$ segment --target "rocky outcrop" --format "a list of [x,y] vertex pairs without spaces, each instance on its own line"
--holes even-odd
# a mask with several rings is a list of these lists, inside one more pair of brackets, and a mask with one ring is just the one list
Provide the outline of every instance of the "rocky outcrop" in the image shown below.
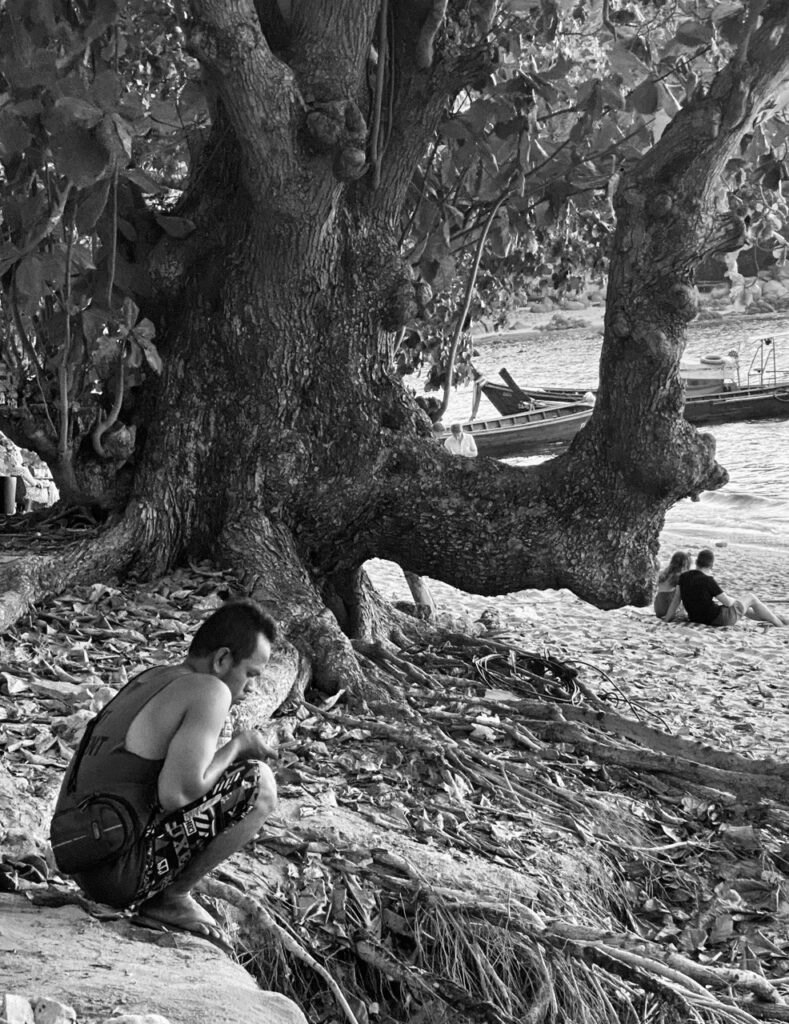
[[146,1016],[156,1014],[174,1024],[306,1024],[306,1019],[294,1003],[278,993],[260,990],[249,974],[206,940],[180,934],[158,933],[134,926],[128,920],[98,921],[78,906],[45,907],[33,905],[24,895],[0,894],[0,994],[15,994],[35,1006],[42,996],[74,1008],[77,1024],[98,1024],[117,1014]]

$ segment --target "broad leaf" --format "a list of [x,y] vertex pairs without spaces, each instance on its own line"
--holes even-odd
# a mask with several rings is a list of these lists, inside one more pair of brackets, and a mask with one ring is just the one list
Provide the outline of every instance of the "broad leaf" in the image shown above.
[[115,0],[97,0],[93,8],[94,12],[94,18],[85,30],[85,36],[87,41],[91,41],[97,39],[103,35],[109,27],[115,23],[118,15],[118,9]]
[[64,175],[78,188],[88,187],[98,181],[108,171],[110,155],[86,130],[74,127],[71,131],[62,131],[50,138],[50,149],[58,172]]
[[139,308],[131,298],[128,297],[123,300],[122,307],[122,312],[123,322],[126,327],[131,329],[135,323],[139,314]]
[[148,320],[142,320],[137,326],[133,332],[132,337],[139,347],[149,365],[157,374],[161,374],[163,367],[163,363],[156,347],[152,340],[155,333],[155,329],[152,323]]
[[101,336],[107,324],[109,313],[105,310],[94,308],[89,308],[82,312],[81,317],[83,333],[87,341],[92,344]]
[[5,243],[0,246],[0,276],[4,275],[8,269],[18,262],[22,255],[21,251],[14,245],[10,243]]
[[15,273],[15,284],[19,293],[28,300],[25,304],[30,308],[32,303],[36,303],[42,295],[45,287],[42,271],[41,260],[37,255],[33,254],[25,258],[18,266]]
[[143,193],[154,194],[159,194],[166,191],[143,171],[138,168],[128,168],[122,172],[124,177],[136,185]]
[[103,118],[103,111],[95,105],[75,96],[63,96],[56,101],[55,106],[61,113],[67,113],[70,119],[84,128],[89,129],[96,126]]
[[106,206],[111,182],[111,178],[107,177],[94,185],[80,202],[76,216],[76,225],[79,232],[86,235],[93,229]]
[[106,68],[97,74],[92,83],[90,91],[91,97],[103,110],[114,110],[123,89],[123,83],[119,76],[113,70]]
[[684,46],[693,47],[707,43],[713,38],[713,28],[707,23],[695,20],[688,20],[679,25],[676,32],[676,40]]
[[744,4],[735,0],[716,0],[710,15],[714,24],[731,17],[739,17],[744,12]]
[[3,111],[0,115],[0,159],[7,160],[16,154],[24,151],[32,139],[32,135],[22,119],[9,112]]
[[657,85],[653,78],[649,78],[643,82],[635,89],[630,94],[627,99],[627,108],[635,110],[640,113],[646,115],[653,114],[657,111],[659,104],[659,93]]

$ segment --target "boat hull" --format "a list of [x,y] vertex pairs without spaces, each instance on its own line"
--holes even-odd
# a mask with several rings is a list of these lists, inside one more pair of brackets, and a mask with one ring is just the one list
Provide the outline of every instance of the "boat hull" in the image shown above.
[[744,389],[691,399],[686,402],[684,414],[686,419],[694,425],[709,425],[750,420],[789,418],[789,388],[769,388],[764,390]]
[[[687,398],[683,415],[693,425],[709,425],[758,419],[789,418],[789,386],[763,386],[750,388],[734,388],[716,394]],[[553,388],[537,389],[519,388],[520,395],[507,385],[489,382],[482,385],[483,392],[490,402],[504,415],[512,415],[523,411],[527,400],[575,402],[581,399],[585,392],[578,390]]]
[[[590,405],[579,403],[566,404],[556,404],[532,411],[518,413],[514,415],[475,421],[464,425],[464,430],[474,438],[479,454],[494,458],[508,458],[537,454],[560,444],[568,442],[589,419],[594,408]],[[446,431],[438,437],[442,441],[449,435]]]

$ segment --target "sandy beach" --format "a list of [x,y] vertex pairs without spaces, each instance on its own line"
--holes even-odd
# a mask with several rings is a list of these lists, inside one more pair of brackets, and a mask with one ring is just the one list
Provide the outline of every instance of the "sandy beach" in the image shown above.
[[[451,628],[480,630],[479,619],[484,611],[496,616],[502,631],[518,636],[525,647],[580,665],[584,681],[599,694],[607,696],[623,713],[666,726],[669,730],[756,757],[769,756],[785,760],[789,753],[789,630],[745,620],[735,627],[719,629],[678,622],[669,625],[657,619],[650,608],[627,607],[603,612],[565,590],[525,590],[494,598],[469,594],[436,581],[429,581],[439,620]],[[776,565],[774,551],[734,543],[717,551],[716,577],[730,594],[751,590],[766,598],[783,598],[776,610],[789,612],[789,564]],[[398,565],[374,559],[365,566],[377,587],[391,600],[411,601],[411,596]],[[662,554],[666,560],[677,547],[695,551],[707,543],[702,537],[663,535]],[[767,579],[782,586],[782,594],[768,593],[758,582]]]
[[[42,604],[38,617],[9,637],[0,679],[0,809],[0,873],[21,891],[0,894],[8,948],[0,950],[0,973],[12,978],[12,991],[31,998],[43,993],[77,1007],[80,1024],[104,1022],[121,997],[126,1008],[183,1020],[184,994],[172,984],[173,971],[184,976],[190,999],[208,1007],[212,1021],[296,1020],[274,1014],[283,997],[268,992],[264,1004],[252,981],[209,944],[196,938],[152,935],[103,907],[101,924],[49,870],[46,830],[55,789],[76,734],[132,658],[152,663],[176,659],[211,598],[196,591],[223,585],[222,573],[206,567],[181,570],[149,587],[87,588]],[[234,863],[232,876],[253,887],[270,885],[263,873],[275,860],[311,906],[316,894],[297,886],[332,885],[335,858],[357,872],[356,862],[334,857],[336,849],[391,851],[445,886],[457,886],[461,867],[468,885],[489,887],[497,899],[531,900],[563,920],[594,922],[596,936],[609,933],[612,921],[591,895],[600,886],[570,882],[579,863],[591,880],[619,847],[596,820],[607,788],[595,793],[595,808],[583,816],[581,832],[569,827],[558,796],[565,791],[577,825],[585,754],[554,750],[523,793],[525,804],[493,818],[490,803],[469,801],[459,760],[440,791],[442,831],[410,792],[414,781],[390,765],[391,739],[374,736],[340,708],[327,722],[314,717],[301,722],[298,752],[286,750],[277,770],[283,802],[271,843]],[[576,665],[582,682],[621,715],[749,757],[768,756],[786,762],[789,730],[787,667],[789,631],[748,622],[726,630],[660,622],[648,608],[601,611],[565,591],[526,590],[496,598],[475,596],[431,581],[439,622],[453,630],[482,631],[481,619],[514,644]],[[629,829],[638,823],[641,851],[669,851],[677,856],[643,852],[668,879],[697,877],[697,862],[714,841],[709,828],[661,838],[658,847],[647,828],[654,800],[649,786],[639,798],[631,788],[622,807],[644,807],[644,819],[628,814]],[[720,550],[721,580],[772,571],[770,551],[735,545]],[[376,585],[390,600],[410,599],[401,569],[392,563],[373,559],[366,567]],[[487,740],[449,740],[483,767],[495,759]],[[308,840],[312,851],[304,879],[286,857]],[[781,942],[783,924],[759,910],[761,927]],[[491,837],[499,844],[492,860],[467,844]],[[29,898],[54,885],[60,903],[33,905]],[[544,772],[549,772],[551,817],[542,816]],[[707,812],[708,800],[691,798],[687,814]],[[729,832],[753,837],[753,827],[738,820]],[[316,928],[307,940],[320,948],[322,929]],[[31,668],[30,643],[40,659]],[[254,999],[257,1012],[237,1002]],[[197,984],[210,974],[216,986]],[[520,770],[517,758],[505,779]],[[296,847],[275,845],[283,836]],[[150,946],[161,937],[168,949]]]
[[[789,745],[789,630],[746,621],[730,629],[712,629],[682,622],[668,625],[657,620],[649,607],[601,611],[565,591],[522,591],[495,598],[467,594],[432,580],[430,586],[440,616],[461,626],[473,624],[487,608],[496,612],[503,629],[522,635],[525,644],[586,665],[586,682],[649,718],[664,723],[670,728],[741,752],[785,758]],[[673,514],[661,535],[661,564],[676,550],[685,550],[694,555],[705,546],[716,553],[714,575],[726,592],[735,596],[752,591],[782,614],[789,614],[789,544],[783,535],[768,539],[751,529],[745,512],[740,529],[724,531],[725,542]],[[598,305],[586,309],[527,313],[514,329],[496,333],[503,338],[542,333],[556,316],[602,329],[604,309]],[[410,595],[398,567],[374,561],[368,567],[379,588],[394,600],[410,600]]]

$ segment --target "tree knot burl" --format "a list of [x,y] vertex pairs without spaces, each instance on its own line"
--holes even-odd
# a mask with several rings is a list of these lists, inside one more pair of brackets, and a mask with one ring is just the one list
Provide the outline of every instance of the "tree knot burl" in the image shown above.
[[676,312],[681,315],[684,320],[689,321],[697,315],[698,311],[698,294],[696,288],[691,285],[679,283],[675,283],[669,290],[669,299]]
[[663,356],[669,354],[668,337],[665,332],[655,327],[649,327],[645,333],[644,338],[650,352],[655,356]]
[[320,153],[334,153],[333,173],[339,181],[355,180],[365,173],[367,166],[365,149],[367,137],[367,124],[357,104],[346,98],[318,100],[311,102],[305,121],[305,131],[309,144],[313,151]]
[[418,310],[416,291],[413,284],[404,272],[395,279],[381,309],[380,320],[383,329],[389,331],[395,331],[416,317]]
[[623,339],[630,336],[632,329],[630,319],[621,311],[614,314],[611,321],[611,329],[614,336],[619,339]]

